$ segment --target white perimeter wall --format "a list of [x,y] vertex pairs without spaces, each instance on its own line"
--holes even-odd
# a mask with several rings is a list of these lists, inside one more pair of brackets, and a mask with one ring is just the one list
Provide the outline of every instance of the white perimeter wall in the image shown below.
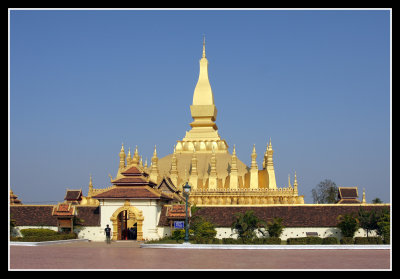
[[[335,237],[341,240],[342,236],[341,232],[338,228],[332,227],[314,227],[292,228],[289,227],[284,229],[280,237],[283,240],[287,240],[288,238],[305,237],[307,232],[317,232],[319,237],[325,238],[326,237]],[[237,238],[237,234],[232,234],[231,228],[216,228],[217,232],[216,238]],[[363,229],[360,229],[356,232],[354,237],[366,237],[367,235]],[[376,232],[370,232],[368,236],[376,236]],[[261,238],[261,233],[257,235]]]

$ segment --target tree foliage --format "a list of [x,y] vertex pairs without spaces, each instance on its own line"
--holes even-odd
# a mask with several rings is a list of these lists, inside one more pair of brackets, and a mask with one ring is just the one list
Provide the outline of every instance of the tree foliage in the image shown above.
[[377,223],[379,217],[375,210],[368,211],[360,207],[359,211],[358,212],[358,218],[360,227],[364,229],[367,233],[367,237],[368,237],[370,232],[377,229],[378,227]]
[[331,180],[327,179],[324,179],[326,180],[320,182],[313,190],[312,188],[312,194],[314,202],[314,203],[323,204],[328,204],[335,203],[337,202],[338,190],[336,183]]
[[200,216],[195,216],[191,218],[190,227],[193,232],[194,237],[197,239],[212,239],[216,236],[217,232],[215,228],[215,225],[210,221]]
[[277,218],[273,218],[273,220],[269,222],[267,222],[267,230],[270,237],[277,237],[279,238],[282,233],[284,228],[285,228],[283,224],[282,225],[283,219],[278,217]]
[[338,222],[337,226],[341,231],[343,236],[345,237],[349,237],[353,238],[355,233],[359,228],[359,223],[358,219],[353,215],[355,214],[346,214],[342,215],[338,215]]
[[373,199],[372,202],[374,204],[379,204],[383,203],[381,199],[377,197],[378,198]]
[[378,235],[382,236],[384,240],[384,242],[388,244],[390,241],[390,214],[389,210],[383,210],[381,215],[379,217],[377,223],[377,231]]
[[265,226],[266,226],[265,222],[261,220],[255,215],[253,211],[247,211],[243,214],[244,213],[237,213],[236,215],[236,219],[232,224],[231,228],[233,232],[237,234],[240,239],[246,240],[250,240],[254,239],[257,235],[256,233],[258,232],[264,235]]

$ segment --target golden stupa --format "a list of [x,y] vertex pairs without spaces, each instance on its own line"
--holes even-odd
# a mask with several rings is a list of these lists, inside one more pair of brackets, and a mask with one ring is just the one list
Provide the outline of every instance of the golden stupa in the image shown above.
[[[216,123],[217,111],[208,75],[208,63],[205,50],[205,40],[203,40],[203,51],[200,66],[199,78],[194,91],[192,104],[190,108],[193,120],[190,124],[191,128],[182,140],[178,140],[173,149],[173,153],[159,159],[155,147],[150,167],[147,166],[147,159],[144,166],[136,146],[133,158],[130,151],[126,158],[123,146],[119,155],[120,161],[118,172],[114,180],[122,178],[125,171],[134,166],[149,174],[147,179],[158,185],[165,178],[169,178],[177,189],[181,190],[183,185],[188,182],[192,188],[189,199],[190,203],[199,206],[213,205],[236,206],[281,204],[304,204],[304,196],[299,196],[297,178],[295,172],[293,186],[292,188],[289,176],[287,187],[277,187],[274,170],[272,145],[270,140],[263,155],[263,163],[262,168],[258,167],[256,159],[257,155],[255,145],[251,154],[252,161],[249,167],[237,158],[234,145],[231,155],[228,150],[228,143],[220,137]],[[105,191],[107,189],[94,189],[91,184],[89,196]]]

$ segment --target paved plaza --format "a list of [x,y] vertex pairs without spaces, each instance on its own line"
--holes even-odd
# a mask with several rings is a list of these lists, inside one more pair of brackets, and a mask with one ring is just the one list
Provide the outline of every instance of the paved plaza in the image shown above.
[[222,250],[164,249],[140,248],[140,244],[136,242],[114,242],[110,245],[100,242],[77,242],[72,243],[35,246],[10,246],[10,270],[31,269],[145,269],[149,270],[160,269],[171,269],[175,270],[186,269],[282,269],[390,269],[390,249],[378,250]]

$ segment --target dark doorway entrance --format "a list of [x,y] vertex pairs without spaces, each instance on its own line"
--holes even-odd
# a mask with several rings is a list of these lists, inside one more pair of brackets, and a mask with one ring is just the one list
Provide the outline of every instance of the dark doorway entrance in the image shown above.
[[[118,233],[118,240],[136,240],[137,238],[137,224],[136,221],[132,227],[131,223],[132,225],[132,220],[129,222],[129,212],[126,210],[120,212],[117,219]],[[127,224],[130,223],[130,226]]]

